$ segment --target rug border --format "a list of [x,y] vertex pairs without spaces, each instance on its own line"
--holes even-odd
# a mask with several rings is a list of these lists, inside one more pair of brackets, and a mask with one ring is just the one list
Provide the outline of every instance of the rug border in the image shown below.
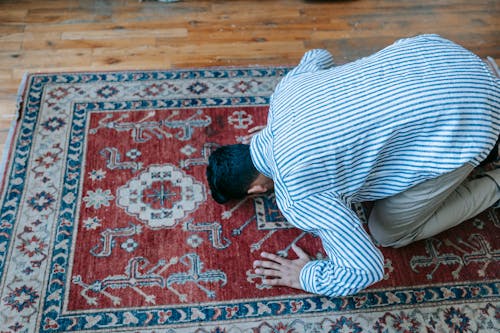
[[[270,66],[258,66],[260,67],[242,66],[227,67],[199,68],[195,69],[195,71],[206,71],[217,70],[221,71],[226,70],[233,70],[274,69],[272,70],[283,69],[286,67],[274,66],[268,65]],[[137,73],[176,72],[193,71],[189,69],[171,69],[167,70],[133,70],[127,71],[121,70],[117,70],[102,72],[92,72],[90,73],[98,75],[103,74],[103,75],[117,73]],[[485,302],[489,300],[498,300],[499,298],[498,292],[499,280],[490,280],[489,282],[496,285],[496,294],[487,298],[476,298],[471,301],[471,299],[454,299],[446,302],[453,304],[458,302],[462,304],[469,303]],[[47,331],[43,329],[43,323],[41,323],[41,318],[49,318],[50,316],[43,313],[46,309],[43,305],[45,305],[47,294],[46,295],[48,282],[45,278],[43,283],[44,287],[44,293],[43,295],[44,299],[39,301],[39,313],[36,317],[37,321],[37,326],[43,332]],[[166,330],[174,325],[189,325],[193,327],[216,323],[215,321],[191,321],[193,322],[181,324],[166,324],[158,327]],[[78,75],[82,73],[89,73],[84,71],[79,72],[69,72],[47,73],[48,74],[40,73],[36,73],[25,76],[32,82],[33,78],[39,75],[42,76],[48,75],[52,76],[61,75]],[[240,322],[245,321],[249,322],[252,321],[264,320],[267,318],[274,318],[278,316],[277,314],[256,318],[257,319],[249,318],[241,318],[233,320],[227,319],[220,322],[228,324],[237,321]],[[131,330],[142,330],[155,328],[157,326],[146,326],[134,327],[132,326],[125,328]],[[322,312],[318,312],[307,314],[308,313],[298,314],[301,316],[314,316],[323,313],[332,313],[332,310],[323,310]],[[94,332],[123,331],[123,328],[118,327],[118,328],[112,329],[100,328]],[[60,225],[60,222],[55,222],[51,232],[52,236],[55,236]],[[16,130],[13,135],[18,136],[19,132],[18,131],[22,122],[18,120],[15,125]],[[50,254],[48,268],[52,267],[52,262],[54,251],[52,247]],[[27,89],[26,82],[24,82],[24,95],[23,102],[30,96],[27,96]],[[311,294],[298,294],[303,296],[303,298],[322,297]],[[11,145],[9,148],[10,155],[14,152],[16,147]],[[127,311],[126,308],[120,308],[114,312],[123,312]],[[433,303],[423,303],[431,306],[444,301],[440,301]],[[2,200],[5,196],[6,192],[4,188],[2,192]],[[354,311],[352,310],[344,310],[340,309],[339,312],[344,311],[351,313]],[[57,216],[60,217],[60,205],[56,210],[58,210]],[[248,300],[246,299],[242,299],[237,302],[239,304]],[[407,307],[412,307],[419,306],[419,304],[412,304]],[[356,312],[366,311],[366,308],[361,308]],[[12,168],[12,164],[15,161],[9,161],[10,168]],[[43,276],[48,276],[49,268]],[[420,288],[424,289],[428,285],[422,285]],[[297,314],[290,313],[289,316],[297,316]],[[393,291],[397,291],[399,289],[388,288]],[[291,296],[281,297],[288,299],[292,297]],[[265,299],[259,298],[256,300],[262,300],[267,302]],[[373,290],[369,290],[369,293],[373,293],[375,289]],[[88,332],[91,330],[82,330],[82,332]],[[220,302],[225,304],[232,303],[230,302]],[[10,252],[10,245],[6,252]],[[21,112],[26,106],[24,105],[23,104]],[[419,286],[411,286],[411,288],[416,288]],[[278,298],[274,297],[270,300],[275,300]],[[165,304],[161,309],[166,309]],[[2,190],[6,185],[2,184]],[[431,286],[439,286],[439,284],[435,284]],[[381,308],[373,308],[374,311]],[[96,311],[100,311],[103,312],[103,308]],[[3,172],[7,172],[7,169],[4,169]],[[477,281],[476,284],[480,284],[480,281]],[[58,82],[49,82],[53,84]],[[156,312],[160,309],[154,309]],[[21,113],[19,117],[23,117]],[[450,286],[449,282],[446,286]],[[194,108],[197,106],[191,106]],[[211,306],[214,303],[210,303]],[[387,288],[381,288],[384,289],[389,289]]]

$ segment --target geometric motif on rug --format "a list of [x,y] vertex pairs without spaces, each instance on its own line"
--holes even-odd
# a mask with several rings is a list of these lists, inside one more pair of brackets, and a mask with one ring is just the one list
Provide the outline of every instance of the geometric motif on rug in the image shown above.
[[[291,245],[296,243],[318,260],[325,258],[320,240],[293,227],[279,214],[273,194],[226,205],[218,205],[211,198],[205,178],[208,154],[220,145],[248,141],[252,134],[265,125],[270,95],[288,67],[129,72],[36,74],[27,77],[19,107],[20,113],[5,170],[2,191],[0,246],[1,295],[0,332],[107,332],[111,331],[158,332],[267,332],[285,331],[318,332],[349,330],[353,332],[439,331],[496,331],[500,326],[498,319],[500,241],[498,235],[500,211],[491,209],[447,232],[400,249],[382,249],[385,259],[385,275],[382,281],[353,296],[333,298],[316,296],[288,288],[263,286],[260,276],[253,273],[252,264],[262,251],[274,252],[285,257],[294,256]],[[370,204],[356,204],[352,207],[365,223]]]

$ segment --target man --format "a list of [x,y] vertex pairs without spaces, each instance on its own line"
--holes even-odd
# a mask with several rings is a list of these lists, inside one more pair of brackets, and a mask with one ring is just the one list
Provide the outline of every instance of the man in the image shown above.
[[263,252],[263,260],[254,261],[255,272],[264,276],[263,281],[270,285],[283,285],[330,296],[353,294],[380,280],[383,275],[383,258],[350,207],[353,202],[375,201],[368,223],[369,231],[377,243],[383,246],[399,247],[434,235],[454,226],[486,209],[500,199],[500,169],[489,172],[484,177],[471,181],[465,180],[470,172],[491,153],[500,133],[500,81],[478,57],[461,47],[436,35],[424,35],[401,40],[373,55],[342,66],[334,66],[332,56],[325,50],[313,50],[306,53],[299,65],[284,77],[277,87],[271,99],[267,126],[252,138],[250,145],[234,145],[222,147],[210,156],[207,176],[213,198],[220,203],[274,190],[279,209],[289,222],[299,228],[320,236],[329,260],[311,260],[299,247],[293,247],[299,259],[291,260]]

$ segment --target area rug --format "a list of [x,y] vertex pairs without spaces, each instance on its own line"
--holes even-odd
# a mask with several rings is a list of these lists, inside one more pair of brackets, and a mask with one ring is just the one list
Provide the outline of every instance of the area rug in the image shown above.
[[[252,263],[262,250],[292,257],[291,245],[296,243],[317,259],[325,258],[319,239],[295,229],[280,215],[272,195],[246,200],[230,205],[218,205],[211,199],[204,176],[208,155],[219,145],[246,141],[265,124],[270,94],[289,67],[268,68],[232,68],[166,71],[35,74],[26,76],[19,102],[19,118],[14,129],[4,169],[1,203],[0,262],[0,332],[401,332],[495,332],[499,330],[499,245],[500,212],[493,209],[441,235],[400,249],[382,249],[385,256],[385,276],[382,281],[354,296],[334,298],[322,297],[283,287],[268,288],[252,270]],[[362,221],[366,221],[369,205],[352,206]]]

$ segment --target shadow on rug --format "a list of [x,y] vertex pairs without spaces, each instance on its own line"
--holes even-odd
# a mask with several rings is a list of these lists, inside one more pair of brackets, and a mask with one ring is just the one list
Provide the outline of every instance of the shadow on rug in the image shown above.
[[[318,258],[324,257],[319,240],[290,226],[278,212],[272,195],[223,206],[215,204],[210,197],[204,175],[208,154],[219,145],[245,141],[254,130],[265,124],[270,94],[288,67],[132,72],[39,74],[27,76],[19,104],[20,116],[12,137],[10,155],[5,167],[1,201],[0,263],[1,285],[0,332],[401,332],[469,332],[498,330],[500,214],[493,209],[439,236],[399,249],[383,249],[385,260],[385,279],[354,296],[338,298],[320,297],[285,288],[268,288],[252,270],[252,263],[263,250],[289,256],[291,244],[296,243]],[[354,208],[362,221],[366,221],[367,207],[357,204]]]

